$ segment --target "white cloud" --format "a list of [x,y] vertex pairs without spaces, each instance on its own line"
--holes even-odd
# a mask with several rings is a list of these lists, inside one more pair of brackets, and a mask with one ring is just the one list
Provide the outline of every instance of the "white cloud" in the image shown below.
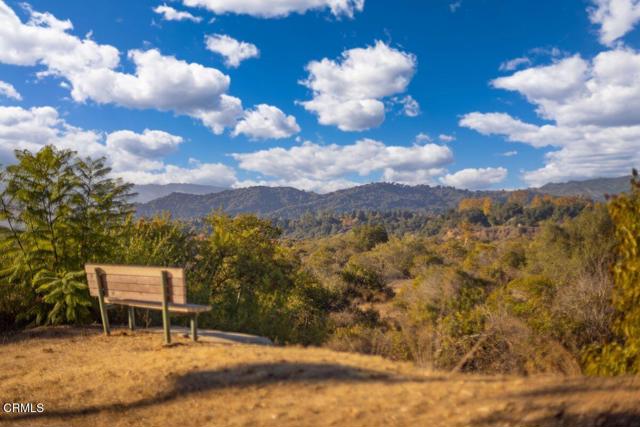
[[410,174],[416,177],[428,178],[443,171],[443,166],[451,162],[454,156],[448,147],[433,144],[405,146],[387,146],[381,142],[369,139],[362,139],[351,145],[321,145],[309,142],[287,149],[280,147],[248,153],[237,153],[232,155],[239,163],[239,168],[273,178],[268,180],[297,186],[302,182],[308,182],[306,189],[317,188],[323,183],[335,183],[337,179],[345,183],[345,176],[354,174],[364,177],[374,172],[382,172],[387,181],[399,177],[405,182]]
[[453,174],[448,174],[440,178],[441,183],[458,188],[470,189],[475,190],[488,188],[503,181],[506,177],[508,172],[504,167],[490,168],[470,168],[461,170]]
[[23,99],[20,93],[16,90],[14,86],[6,82],[0,80],[0,96],[3,96],[7,98],[14,99],[19,101]]
[[405,92],[414,74],[417,63],[415,56],[392,48],[383,42],[377,41],[374,46],[351,49],[343,52],[340,60],[336,61],[325,58],[319,61],[312,61],[306,66],[309,76],[301,83],[313,91],[313,100],[301,102],[306,110],[317,113],[319,122],[324,125],[334,125],[345,131],[360,131],[379,126],[385,119],[384,98]]
[[71,94],[74,100],[81,102],[91,99],[99,103],[113,103],[130,108],[145,109],[154,109],[188,115],[199,119],[216,134],[222,133],[225,127],[231,127],[242,113],[242,106],[240,100],[227,94],[231,79],[216,69],[205,67],[196,63],[188,63],[170,56],[164,56],[158,50],[152,49],[147,51],[131,50],[128,55],[136,67],[136,74],[127,74],[104,68],[84,71],[80,76],[69,75],[73,88]]
[[502,153],[501,155],[505,157],[512,157],[517,155],[518,153],[518,151],[514,150],[510,150],[512,151],[507,151]]
[[215,34],[213,35],[206,36],[205,40],[207,49],[212,52],[217,53],[225,57],[225,66],[235,68],[239,66],[242,61],[259,56],[259,51],[257,47],[250,43],[239,41],[227,35]]
[[187,183],[213,185],[224,187],[232,187],[237,181],[234,169],[226,165],[219,163],[201,163],[189,168],[186,168],[170,164],[164,165],[162,169],[157,171],[149,171],[131,170],[117,174],[127,181],[142,184],[154,184]]
[[407,95],[401,98],[394,98],[393,101],[401,105],[403,114],[409,117],[417,117],[421,112],[419,103],[410,95]]
[[291,115],[287,116],[279,108],[264,104],[260,104],[253,110],[249,110],[245,111],[244,116],[237,124],[232,134],[235,136],[242,134],[246,135],[251,139],[276,139],[287,138],[299,132],[300,129],[294,116]]
[[162,131],[145,129],[143,133],[139,134],[129,130],[123,130],[112,132],[106,136],[106,151],[111,159],[113,168],[117,172],[121,172],[129,170],[152,170],[162,168],[161,158],[176,151],[178,147],[183,141],[182,137],[173,135]]
[[298,13],[302,14],[311,10],[330,9],[332,14],[339,17],[344,16],[352,18],[356,12],[363,11],[365,0],[271,0],[267,1],[257,0],[183,0],[183,4],[190,7],[200,7],[205,8],[217,14],[231,13],[238,14],[245,14],[257,17],[266,18],[276,18],[285,17],[292,13]]
[[128,130],[119,130],[106,135],[99,132],[80,129],[69,124],[60,117],[56,109],[48,106],[26,109],[19,107],[0,107],[0,163],[6,164],[15,161],[14,150],[23,149],[36,152],[46,145],[53,145],[62,149],[70,149],[78,152],[80,156],[96,158],[105,156],[115,175],[139,184],[152,183],[202,183],[229,186],[236,182],[235,171],[228,166],[218,163],[197,163],[189,168],[185,168],[165,163],[162,158],[175,151],[183,142],[183,138],[163,131],[146,129],[141,134]]
[[417,136],[416,134],[415,141],[418,143],[428,142],[432,142],[433,140],[429,135],[423,132],[420,132]]
[[28,109],[17,107],[6,107],[0,106],[0,163],[6,164],[12,162],[14,158],[13,151],[17,149],[22,150],[37,151],[48,143],[63,148],[75,149],[83,155],[101,156],[103,152],[97,141],[101,138],[97,133],[80,129],[69,125],[64,120],[60,119],[57,111],[51,107],[35,107]]
[[527,57],[519,57],[504,62],[500,65],[499,70],[502,71],[513,71],[520,67],[524,65],[531,65],[531,59]]
[[462,117],[459,124],[487,135],[495,134],[502,135],[511,141],[525,143],[535,147],[551,147],[556,150],[546,154],[544,167],[538,170],[525,172],[524,179],[531,185],[541,185],[547,182],[603,176],[619,176],[628,173],[632,167],[640,166],[640,54],[628,48],[620,48],[599,53],[589,62],[577,56],[569,57],[548,66],[531,68],[493,81],[495,87],[516,91],[524,95],[536,108],[537,115],[553,123],[539,125],[524,122],[505,113],[470,113]]
[[592,23],[600,26],[599,33],[599,38],[601,43],[608,46],[612,46],[616,41],[632,30],[635,25],[640,21],[640,0],[592,0],[594,6],[589,9],[589,17]]
[[167,21],[182,21],[187,20],[198,23],[202,21],[202,18],[185,11],[179,11],[174,8],[164,4],[156,7],[152,10],[157,14],[162,15],[163,19]]
[[454,136],[445,134],[440,134],[438,137],[440,141],[444,142],[446,143],[455,141],[456,138]]
[[574,96],[578,96],[585,87],[585,83],[588,77],[589,64],[578,55],[575,55],[550,65],[526,69],[509,76],[498,78],[491,82],[494,87],[519,92],[526,96],[529,101],[538,105],[540,114],[546,118],[553,116],[558,103],[567,102]]
[[228,94],[231,79],[219,70],[196,63],[189,63],[171,56],[166,56],[156,49],[129,51],[127,57],[133,63],[135,70],[133,74],[117,71],[120,64],[120,52],[113,46],[98,44],[89,38],[81,39],[68,33],[73,27],[70,21],[62,21],[47,13],[41,13],[29,10],[31,18],[26,24],[22,23],[13,10],[0,0],[0,62],[16,65],[29,66],[42,65],[46,69],[37,74],[41,78],[49,75],[65,79],[62,83],[70,87],[72,99],[78,102],[93,101],[100,104],[112,104],[135,109],[154,109],[192,117],[199,120],[217,134],[224,132],[225,128],[232,128],[243,115],[242,101]]

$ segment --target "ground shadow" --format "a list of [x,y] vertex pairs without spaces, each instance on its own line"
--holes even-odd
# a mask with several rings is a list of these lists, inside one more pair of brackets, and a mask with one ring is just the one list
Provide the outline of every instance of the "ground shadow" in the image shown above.
[[171,388],[154,396],[129,403],[116,403],[69,409],[49,410],[41,414],[21,414],[0,420],[0,423],[28,419],[67,418],[89,415],[104,411],[117,412],[139,409],[165,403],[181,397],[207,391],[239,387],[264,386],[284,382],[323,382],[327,381],[342,382],[380,382],[389,383],[412,382],[439,381],[445,379],[438,377],[412,377],[396,375],[337,364],[294,363],[284,362],[277,363],[243,364],[217,370],[203,371],[196,371],[175,377]]
[[573,395],[581,393],[587,393],[599,391],[621,392],[630,391],[637,391],[640,400],[640,384],[633,384],[634,379],[630,378],[629,384],[623,385],[618,381],[615,383],[608,382],[606,378],[593,378],[589,383],[585,383],[584,380],[574,380],[568,379],[564,384],[547,387],[542,387],[526,391],[508,395],[508,397],[527,398],[533,398],[545,396],[554,396]]
[[523,427],[640,427],[640,409],[628,411],[618,411],[612,410],[608,411],[590,412],[577,414],[567,413],[561,409],[545,411],[541,415],[532,417],[531,414],[537,410],[532,407],[530,411],[517,413],[511,412],[506,412],[494,414],[475,423],[473,425],[477,427],[502,426]]
[[[565,384],[539,387],[534,389],[515,393],[510,393],[494,398],[519,402],[516,404],[508,404],[506,409],[495,412],[482,419],[478,419],[473,425],[479,427],[497,426],[532,427],[640,427],[640,385],[634,384],[635,378],[629,377],[629,384],[611,384],[607,378],[593,378],[590,383],[568,379]],[[599,399],[598,405],[603,409],[575,413],[567,403],[570,399],[578,394],[603,391],[608,393],[609,398],[608,402],[603,402],[601,397],[591,397],[592,400]],[[629,396],[622,401],[618,401],[615,392],[636,392],[638,404],[629,401]],[[549,398],[553,399],[554,404],[548,402]],[[584,396],[583,402],[589,397]],[[542,397],[543,401],[536,401]]]

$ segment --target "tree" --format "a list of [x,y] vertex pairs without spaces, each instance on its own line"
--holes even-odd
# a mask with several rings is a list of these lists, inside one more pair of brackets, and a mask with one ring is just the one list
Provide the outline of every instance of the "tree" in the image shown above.
[[612,329],[614,340],[604,346],[592,348],[587,352],[588,366],[588,372],[598,374],[611,374],[640,373],[640,180],[637,170],[633,170],[630,192],[612,198],[609,203],[609,213],[614,224],[618,241],[618,258],[613,268],[614,281],[613,304],[616,311],[616,316]]
[[303,269],[299,258],[278,243],[277,239],[282,233],[267,220],[260,219],[254,215],[240,215],[234,218],[221,214],[214,214],[206,218],[211,230],[204,255],[212,265],[212,275],[210,291],[210,302],[214,308],[211,313],[212,326],[229,330],[241,331],[269,336],[277,342],[320,343],[324,337],[330,298],[328,291],[321,286],[314,277]]
[[28,298],[22,318],[41,323],[77,322],[86,316],[90,303],[87,287],[80,280],[83,265],[86,261],[105,259],[125,219],[132,211],[132,205],[128,203],[130,185],[108,177],[110,169],[104,166],[104,158],[95,161],[78,159],[73,151],[46,146],[35,154],[25,150],[15,152],[17,163],[7,166],[0,174],[0,185],[3,189],[0,195],[0,219],[7,223],[8,231],[0,236],[0,247],[5,255],[0,273],[3,286],[22,289]]
[[631,183],[631,191],[612,198],[609,203],[609,213],[614,224],[618,241],[618,258],[613,267],[614,284],[613,297],[613,305],[616,311],[612,329],[614,339],[609,343],[603,346],[596,346],[586,349],[587,370],[589,373],[610,375],[623,374],[636,374],[640,372],[640,215],[640,179],[637,172],[634,168]]
[[389,239],[388,233],[383,225],[361,225],[353,229],[359,249],[364,251],[369,250],[376,246],[378,244],[387,242]]

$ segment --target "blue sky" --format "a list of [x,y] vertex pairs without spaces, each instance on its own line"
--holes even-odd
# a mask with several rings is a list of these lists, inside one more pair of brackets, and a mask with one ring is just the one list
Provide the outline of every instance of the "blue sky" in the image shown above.
[[640,165],[640,89],[639,34],[634,28],[640,17],[639,0],[565,0],[561,1],[451,0],[275,0],[266,3],[241,0],[32,1],[28,3],[0,0],[0,162],[11,162],[14,148],[35,150],[47,143],[76,150],[83,155],[107,156],[116,174],[136,183],[191,182],[226,186],[285,185],[321,192],[379,180],[412,184],[451,185],[463,188],[513,188],[600,176],[621,176]]

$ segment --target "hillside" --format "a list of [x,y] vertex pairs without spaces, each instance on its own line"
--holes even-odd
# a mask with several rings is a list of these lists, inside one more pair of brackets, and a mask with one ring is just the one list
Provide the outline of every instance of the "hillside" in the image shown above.
[[145,203],[158,198],[164,197],[175,192],[198,195],[215,193],[226,190],[225,188],[207,185],[189,184],[172,183],[170,184],[156,184],[134,185],[133,192],[137,193],[137,194],[133,201],[137,203]]
[[265,216],[285,218],[296,218],[307,212],[329,211],[334,212],[350,212],[354,210],[375,210],[380,211],[403,210],[418,210],[437,213],[455,207],[462,198],[488,196],[494,198],[506,198],[506,192],[475,192],[448,187],[412,186],[384,183],[374,183],[320,195],[286,187],[254,187],[223,191],[215,194],[197,195],[174,193],[168,196],[138,205],[137,211],[139,216],[149,216],[162,212],[170,212],[174,218],[195,218],[203,216],[216,209],[222,209],[231,214],[250,212]]
[[268,215],[288,207],[306,204],[322,196],[316,194],[286,187],[250,187],[240,189],[228,190],[213,194],[195,195],[180,193],[173,193],[167,196],[138,205],[137,212],[139,216],[150,216],[163,212],[170,212],[173,218],[195,218],[205,216],[214,210],[221,209],[230,214],[236,214],[246,212],[256,213],[260,215]]
[[572,181],[565,183],[549,183],[537,189],[539,192],[556,196],[581,196],[600,201],[604,200],[606,194],[618,194],[622,192],[628,191],[629,187],[630,176],[610,178],[601,178],[579,181]]
[[72,427],[145,426],[341,426],[519,426],[637,426],[640,421],[640,383],[632,377],[604,378],[567,377],[517,377],[466,375],[431,371],[374,357],[313,348],[195,343],[179,337],[171,347],[162,346],[160,335],[118,330],[110,337],[101,336],[96,329],[50,328],[24,332],[3,343],[0,355],[0,394],[5,402],[30,402],[44,404],[44,414],[0,415],[0,424],[19,427],[66,426]]
[[[427,185],[411,186],[388,183],[372,183],[324,194],[319,194],[303,191],[288,187],[253,187],[222,191],[214,194],[195,195],[178,192],[138,205],[137,212],[139,216],[150,216],[163,212],[170,212],[174,218],[187,219],[201,217],[216,209],[222,209],[230,214],[247,213],[256,213],[263,216],[289,219],[298,218],[308,212],[323,212],[342,213],[356,210],[386,212],[397,210],[416,211],[431,213],[441,213],[457,206],[460,200],[465,198],[489,197],[503,202],[509,195],[509,191],[472,191],[440,186],[432,187]],[[604,194],[617,194],[627,190],[629,186],[629,177],[603,178],[586,181],[575,181],[558,184],[548,184],[540,188],[527,189],[532,193],[550,194],[556,196],[580,196],[597,200],[604,200]]]

